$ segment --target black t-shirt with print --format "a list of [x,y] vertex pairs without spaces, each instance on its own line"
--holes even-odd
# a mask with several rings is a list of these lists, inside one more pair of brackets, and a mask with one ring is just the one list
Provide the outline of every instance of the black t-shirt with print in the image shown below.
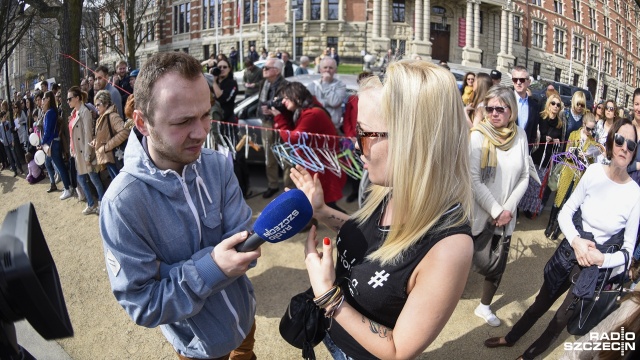
[[[454,224],[462,212],[460,205],[455,205],[443,215],[434,228],[443,228],[439,231],[431,230],[418,242],[408,250],[397,264],[381,266],[379,262],[370,262],[364,258],[380,247],[389,229],[378,225],[384,202],[366,222],[360,226],[353,220],[347,221],[339,231],[337,241],[337,251],[336,278],[345,293],[345,301],[364,316],[386,327],[393,329],[400,314],[407,300],[407,287],[408,281],[415,268],[433,246],[443,238],[457,234],[471,235],[471,229],[468,222],[461,226],[447,226],[446,223]],[[347,333],[337,322],[333,321],[329,334],[336,345],[349,356],[355,359],[376,359]],[[352,284],[347,287],[347,281]]]

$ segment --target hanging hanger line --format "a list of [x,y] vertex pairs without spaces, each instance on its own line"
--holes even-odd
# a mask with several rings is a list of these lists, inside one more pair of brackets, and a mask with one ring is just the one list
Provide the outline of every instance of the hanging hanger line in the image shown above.
[[341,140],[348,140],[354,143],[353,138],[343,136],[331,135],[317,133],[307,132],[303,132],[295,130],[291,130],[271,128],[257,126],[245,125],[240,125],[236,123],[231,123],[218,120],[212,120],[212,123],[217,123],[221,125],[228,126],[232,126],[240,128],[247,128],[259,130],[265,130],[277,132],[282,133],[299,134],[304,136],[305,133],[308,136],[313,136],[321,138],[327,138]]

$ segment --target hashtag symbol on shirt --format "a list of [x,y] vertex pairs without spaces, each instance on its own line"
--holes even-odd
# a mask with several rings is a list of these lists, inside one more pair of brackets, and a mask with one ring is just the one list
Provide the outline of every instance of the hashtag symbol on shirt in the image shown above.
[[383,270],[379,272],[377,270],[374,277],[373,275],[368,283],[368,284],[375,288],[379,286],[383,286],[383,282],[387,280],[390,274],[388,272],[387,274],[385,270]]

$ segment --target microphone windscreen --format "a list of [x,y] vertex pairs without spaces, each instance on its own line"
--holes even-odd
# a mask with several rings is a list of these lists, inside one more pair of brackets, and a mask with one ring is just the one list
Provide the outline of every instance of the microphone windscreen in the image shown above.
[[253,229],[256,234],[266,241],[272,243],[280,242],[289,238],[300,232],[309,222],[313,215],[313,210],[312,206],[304,192],[298,189],[293,189],[283,193],[269,203],[255,221]]

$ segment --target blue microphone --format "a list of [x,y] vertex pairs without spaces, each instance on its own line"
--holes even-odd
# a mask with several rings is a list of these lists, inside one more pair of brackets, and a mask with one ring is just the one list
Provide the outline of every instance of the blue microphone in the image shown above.
[[313,210],[312,206],[304,192],[298,189],[294,189],[286,192],[277,197],[269,203],[255,221],[253,228],[253,232],[247,240],[235,246],[235,249],[239,252],[244,252],[253,251],[265,242],[276,243],[288,239],[301,231],[309,222],[313,215]]

